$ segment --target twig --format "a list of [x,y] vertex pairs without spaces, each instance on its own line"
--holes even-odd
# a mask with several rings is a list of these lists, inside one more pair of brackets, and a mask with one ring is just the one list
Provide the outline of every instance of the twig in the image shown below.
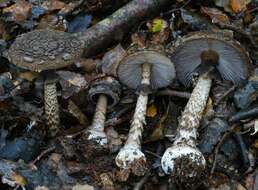
[[28,164],[33,168],[35,168],[35,166],[36,162],[40,160],[41,158],[42,160],[42,157],[51,152],[56,148],[54,147],[55,146],[51,147],[41,152],[36,158],[37,159],[35,159]]
[[225,92],[217,101],[215,101],[214,105],[216,106],[223,100],[232,92],[236,89],[236,87],[234,84],[230,89]]
[[166,90],[161,90],[158,94],[158,95],[162,95],[175,96],[177,97],[189,99],[191,95],[191,93],[185,92],[175,91],[177,90],[164,89]]
[[133,189],[134,190],[141,190],[143,186],[146,182],[150,176],[151,175],[151,171],[150,171],[148,172],[147,172],[145,176],[137,183],[136,184]]
[[215,148],[214,154],[213,165],[210,173],[211,175],[211,177],[214,173],[214,172],[216,165],[218,153],[221,146],[224,142],[232,133],[238,125],[236,124],[232,126],[223,136],[218,144]]

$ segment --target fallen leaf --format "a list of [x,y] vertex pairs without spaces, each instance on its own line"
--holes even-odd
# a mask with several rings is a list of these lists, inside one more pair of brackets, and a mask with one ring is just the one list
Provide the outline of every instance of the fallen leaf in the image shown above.
[[242,11],[246,10],[247,7],[246,6],[252,1],[250,0],[215,0],[215,2],[216,6],[221,7],[227,12],[232,13],[240,13],[238,12]]
[[42,3],[42,8],[47,9],[45,10],[51,11],[60,10],[65,7],[66,4],[64,2],[57,0],[47,0],[49,1],[44,1],[43,5]]
[[68,21],[67,31],[70,33],[80,32],[84,31],[88,28],[91,23],[92,19],[92,16],[90,15],[78,15],[69,22]]
[[69,100],[68,105],[68,110],[72,115],[78,119],[80,124],[84,126],[86,126],[90,123],[89,122],[87,118],[84,114],[75,103],[71,100]]
[[32,7],[30,3],[24,0],[17,0],[16,3],[17,4],[11,5],[11,6],[4,9],[3,8],[3,13],[9,13],[11,21],[13,21],[17,23],[20,23],[24,21],[29,18],[32,14]]
[[119,150],[121,148],[122,144],[122,140],[121,140],[119,135],[116,130],[112,127],[108,127],[106,131],[107,136],[108,140],[108,146],[110,150],[110,152],[115,152]]
[[148,117],[155,117],[157,114],[157,109],[155,105],[153,104],[152,104],[147,108],[146,115]]
[[122,59],[126,53],[126,52],[120,44],[106,53],[105,54],[101,62],[101,71],[106,74],[109,75],[116,76],[116,73],[117,67],[119,63]]
[[246,0],[230,0],[230,4],[232,9],[234,13],[238,13],[246,9],[246,2],[247,4]]
[[57,16],[57,14],[46,14],[42,16],[39,23],[37,27],[37,29],[51,29],[56,30],[65,31],[65,26],[64,19]]
[[156,33],[161,32],[166,28],[168,27],[168,24],[164,19],[156,18],[154,19],[150,22],[147,23],[147,26],[150,32],[152,33]]
[[71,188],[73,189],[71,190],[94,190],[94,187],[86,184],[85,185],[77,184]]
[[60,81],[59,81],[62,87],[62,97],[66,99],[72,96],[82,90],[87,88],[88,87],[88,83],[82,75],[80,74],[69,71],[57,71],[56,73],[61,77]]
[[22,176],[15,172],[12,172],[12,176],[11,177],[13,181],[15,181],[16,184],[21,186],[25,186],[27,184],[27,180]]
[[103,189],[108,190],[116,190],[115,186],[111,177],[108,173],[103,173],[99,175],[101,176],[100,177]]
[[68,82],[72,85],[82,88],[86,88],[88,84],[84,77],[80,74],[69,71],[57,71],[57,74],[64,80]]
[[202,13],[208,16],[212,21],[214,23],[220,22],[226,24],[230,24],[230,20],[229,20],[228,16],[221,11],[215,8],[203,7],[201,7],[201,13]]
[[164,135],[164,131],[163,124],[164,122],[167,118],[168,114],[167,113],[163,115],[162,116],[159,121],[159,122],[150,136],[148,140],[148,142],[153,141],[160,140],[158,139],[163,139]]

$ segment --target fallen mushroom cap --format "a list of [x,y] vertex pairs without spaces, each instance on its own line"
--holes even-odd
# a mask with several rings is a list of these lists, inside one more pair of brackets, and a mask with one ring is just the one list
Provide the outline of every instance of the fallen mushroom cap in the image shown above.
[[76,59],[79,58],[82,53],[83,49],[83,43],[73,35],[64,32],[51,30],[35,30],[18,36],[14,42],[11,46],[8,51],[8,57],[9,61],[18,66],[26,69],[39,72],[45,70],[56,69],[64,67],[73,64]]
[[121,86],[119,82],[112,77],[108,76],[97,80],[92,83],[89,92],[89,98],[92,102],[97,103],[99,95],[103,94],[107,96],[108,98],[108,107],[111,108],[117,104],[119,102],[121,93]]
[[162,54],[154,51],[146,50],[144,51],[139,51],[137,52],[124,57],[121,61],[119,65],[117,70],[117,74],[121,82],[128,86],[129,87],[135,89],[139,86],[140,86],[142,77],[142,64],[146,63],[150,63],[151,67],[150,83],[152,89],[157,89],[169,85],[175,77],[175,70],[174,65],[170,60],[169,58]]
[[245,80],[248,76],[248,66],[250,61],[245,51],[238,42],[220,32],[216,33],[212,33],[205,31],[200,32],[195,32],[188,35],[180,39],[175,42],[174,52],[172,54],[171,59],[175,64],[177,75],[179,79],[185,86],[189,86],[191,83],[193,74],[196,72],[197,67],[201,65],[202,61],[201,56],[204,51],[212,50],[212,51],[217,53],[219,57],[218,65],[216,67],[220,74],[223,79],[232,81],[235,84],[239,84],[243,80]]

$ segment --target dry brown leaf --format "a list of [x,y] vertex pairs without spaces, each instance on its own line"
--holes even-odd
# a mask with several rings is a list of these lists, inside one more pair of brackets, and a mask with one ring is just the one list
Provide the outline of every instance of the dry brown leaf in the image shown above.
[[57,15],[58,14],[47,14],[45,15],[41,18],[39,23],[37,27],[37,29],[51,29],[56,30],[65,31],[65,27],[64,20],[59,18]]
[[167,116],[167,112],[166,114],[162,115],[162,117],[161,117],[159,122],[150,136],[148,140],[149,141],[155,141],[163,138],[164,136],[163,124],[165,120],[166,120],[168,115]]
[[246,9],[247,1],[245,0],[230,0],[230,4],[231,8],[232,9],[234,13],[238,13]]
[[208,16],[212,21],[214,23],[220,22],[226,24],[230,24],[230,20],[229,20],[228,16],[221,11],[215,8],[203,7],[201,7],[201,13],[202,13]]
[[101,62],[101,71],[106,74],[116,76],[116,74],[117,68],[119,63],[125,55],[126,53],[126,52],[120,44],[119,44],[114,48],[105,53]]
[[147,108],[146,115],[148,117],[155,117],[157,114],[157,109],[155,105],[153,104],[152,104]]
[[3,8],[3,13],[10,13],[12,16],[13,21],[17,23],[20,23],[24,21],[31,16],[32,12],[32,7],[30,3],[24,0],[18,0],[15,2],[17,3],[13,5],[4,9]]

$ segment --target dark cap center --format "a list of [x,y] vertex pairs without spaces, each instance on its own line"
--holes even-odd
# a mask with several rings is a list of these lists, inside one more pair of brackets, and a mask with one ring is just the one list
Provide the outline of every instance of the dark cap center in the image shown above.
[[204,52],[203,50],[200,56],[203,64],[208,64],[214,66],[216,66],[219,62],[219,55],[216,51],[212,50],[205,50]]

